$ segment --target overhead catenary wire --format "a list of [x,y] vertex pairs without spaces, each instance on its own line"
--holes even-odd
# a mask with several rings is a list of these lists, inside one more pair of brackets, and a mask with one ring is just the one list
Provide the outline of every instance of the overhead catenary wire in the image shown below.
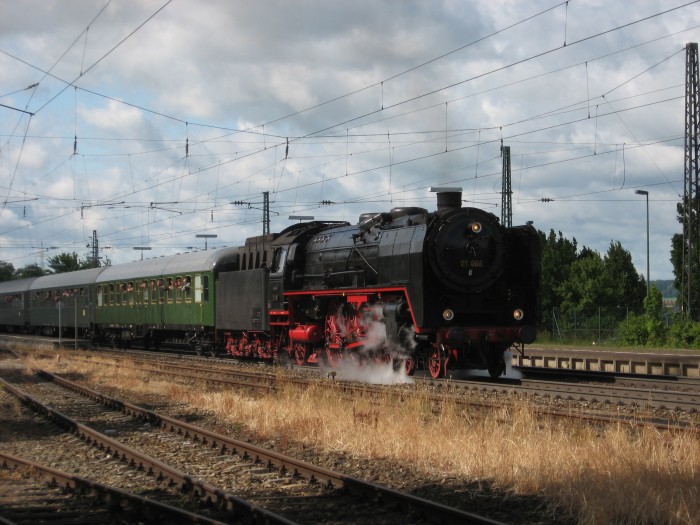
[[[391,134],[396,136],[392,137],[391,146],[391,148],[395,148],[399,147],[395,137],[399,136],[392,132]],[[263,133],[262,135],[263,147],[263,151],[265,148],[267,138],[271,136],[271,134],[267,133]],[[194,170],[186,174],[184,172],[182,176],[186,176],[198,173],[201,173],[202,170]],[[219,161],[212,165],[217,167],[217,172],[221,167],[222,163],[221,163],[220,159],[216,159]],[[392,157],[390,154],[389,160],[389,164],[390,170],[394,165],[392,160]],[[346,132],[346,142],[352,136],[351,134]],[[186,153],[184,157],[184,159],[185,159],[191,156],[187,150],[186,148]],[[327,178],[324,173],[324,180],[327,182],[332,179],[328,177]],[[352,175],[354,172],[349,173],[349,171],[346,167],[346,171],[345,175],[347,176],[348,174]],[[300,159],[304,157],[302,156],[296,156],[295,154],[295,159]],[[379,169],[380,167],[378,166],[373,169]],[[347,160],[349,157],[346,155],[345,159]],[[481,141],[477,141],[477,144],[481,143]],[[445,135],[447,132],[447,130],[444,130]],[[168,182],[164,182],[163,184],[168,184]],[[254,154],[253,150],[250,154]],[[180,162],[184,161],[180,158]],[[83,140],[82,136],[81,138],[81,142]],[[285,156],[285,160],[287,160],[286,155]],[[280,182],[282,179],[282,177],[280,177]],[[285,138],[285,144],[286,142],[286,136]],[[546,128],[541,128],[544,129],[548,129]],[[421,157],[416,157],[419,158],[423,158]],[[477,149],[479,146],[477,145]],[[218,190],[218,186],[217,184],[217,188]],[[269,144],[268,147],[270,147]],[[130,156],[129,159],[131,158]]]

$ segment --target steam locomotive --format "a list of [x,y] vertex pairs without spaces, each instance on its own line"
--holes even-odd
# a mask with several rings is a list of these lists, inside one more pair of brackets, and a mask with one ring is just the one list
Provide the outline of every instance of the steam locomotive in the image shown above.
[[329,221],[299,222],[277,233],[247,239],[244,246],[183,254],[82,271],[0,283],[0,329],[48,334],[64,334],[90,338],[95,345],[129,346],[136,339],[156,349],[167,340],[185,341],[198,353],[217,354],[338,366],[341,361],[392,363],[410,373],[423,368],[434,378],[448,375],[450,369],[486,369],[493,378],[505,373],[504,352],[512,347],[520,351],[535,340],[540,316],[540,240],[532,225],[504,228],[494,214],[475,208],[461,206],[461,189],[437,188],[437,212],[417,207],[396,207],[387,212],[362,214],[357,224]]

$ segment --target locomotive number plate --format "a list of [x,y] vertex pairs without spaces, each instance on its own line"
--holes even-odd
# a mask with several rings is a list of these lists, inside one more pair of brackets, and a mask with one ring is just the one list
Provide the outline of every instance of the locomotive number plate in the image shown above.
[[484,260],[466,259],[461,259],[460,262],[460,267],[463,268],[483,268],[485,265]]

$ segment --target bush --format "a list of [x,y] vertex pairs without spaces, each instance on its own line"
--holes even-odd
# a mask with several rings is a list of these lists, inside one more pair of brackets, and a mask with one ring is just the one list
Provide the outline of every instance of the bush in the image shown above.
[[700,324],[688,319],[685,315],[677,314],[675,318],[670,330],[670,336],[672,345],[681,348],[700,348]]
[[627,318],[618,325],[618,331],[623,344],[627,345],[640,346],[646,345],[649,339],[649,335],[647,319],[646,315],[639,315],[632,313],[630,313]]

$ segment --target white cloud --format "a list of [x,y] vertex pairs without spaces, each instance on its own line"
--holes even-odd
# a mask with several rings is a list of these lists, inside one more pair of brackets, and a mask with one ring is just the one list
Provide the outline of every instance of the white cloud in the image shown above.
[[[646,248],[637,223],[645,205],[633,191],[638,186],[649,190],[653,246],[652,278],[671,276],[667,239],[680,228],[674,221],[683,161],[684,42],[698,41],[698,29],[667,36],[700,23],[700,12],[692,6],[585,41],[590,36],[673,7],[666,2],[570,2],[522,24],[515,24],[548,7],[534,1],[426,2],[417,1],[359,2],[174,2],[139,27],[164,4],[156,0],[113,2],[93,21],[101,8],[88,0],[68,2],[0,0],[0,51],[0,69],[0,103],[36,112],[25,140],[13,110],[1,109],[0,133],[6,137],[0,155],[0,193],[4,197],[28,191],[41,197],[21,224],[17,207],[3,213],[0,235],[13,236],[20,247],[7,256],[32,263],[37,241],[56,238],[77,252],[95,228],[114,262],[133,259],[132,245],[151,243],[154,255],[183,251],[204,228],[219,233],[218,243],[232,245],[260,232],[260,210],[230,205],[235,200],[257,203],[268,190],[273,201],[272,229],[285,228],[291,211],[354,222],[363,211],[385,211],[400,202],[435,209],[428,187],[445,183],[462,186],[465,198],[500,215],[500,140],[511,147],[515,221],[534,220],[538,229],[559,231],[603,253],[613,238],[631,251],[637,268],[645,268]],[[324,198],[343,204],[319,207]],[[39,81],[39,88],[13,93]],[[235,128],[252,130],[254,134],[233,133]],[[20,145],[24,152],[15,171]],[[662,142],[637,147],[639,142]]]
[[130,130],[138,126],[142,119],[142,112],[135,108],[126,106],[114,100],[107,100],[105,107],[97,108],[78,107],[77,111],[79,118],[92,125],[105,130]]

